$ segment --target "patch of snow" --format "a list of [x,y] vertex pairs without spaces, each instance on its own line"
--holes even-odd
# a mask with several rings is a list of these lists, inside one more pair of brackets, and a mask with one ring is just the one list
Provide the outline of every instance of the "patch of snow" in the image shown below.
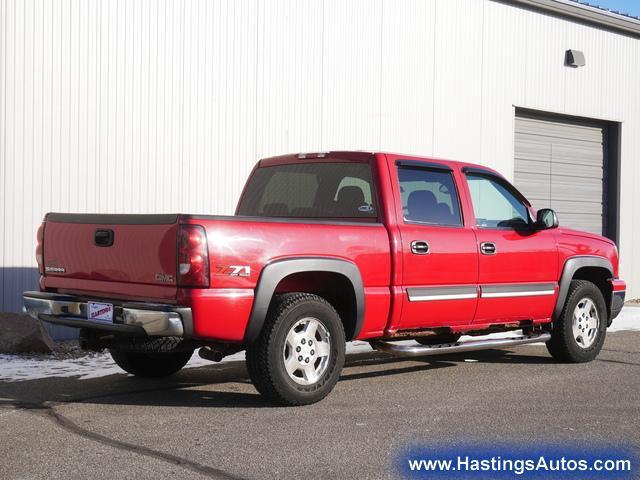
[[640,331],[640,307],[634,306],[624,307],[618,317],[614,319],[608,330],[609,332],[624,331]]
[[[76,377],[81,380],[101,377],[116,374],[125,374],[122,370],[115,364],[108,353],[95,353],[83,357],[55,360],[15,355],[0,354],[0,381],[10,382],[30,380],[54,377]],[[609,331],[640,331],[640,307],[625,307],[609,329]],[[347,353],[351,354],[371,351],[371,346],[367,342],[359,341],[347,343]],[[195,352],[186,368],[216,365],[209,361],[201,358]],[[244,351],[224,358],[221,363],[244,360]],[[486,336],[492,338],[503,338],[513,336],[515,332],[507,332]],[[475,339],[486,337],[462,337],[462,340]]]

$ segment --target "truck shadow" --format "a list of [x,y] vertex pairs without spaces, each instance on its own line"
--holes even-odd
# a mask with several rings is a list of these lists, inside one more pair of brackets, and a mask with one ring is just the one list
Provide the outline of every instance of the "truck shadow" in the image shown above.
[[[11,382],[0,382],[0,408],[3,404],[20,408],[42,408],[47,405],[54,406],[73,403],[170,407],[221,408],[267,408],[275,406],[258,394],[250,383],[244,362],[239,361],[185,369],[172,377],[164,379],[143,379],[123,374],[82,380],[74,377],[57,377]],[[385,353],[369,352],[348,355],[340,382],[347,382],[380,377],[392,377],[406,374],[459,366],[468,358],[484,363],[525,364],[545,364],[554,362],[547,356],[524,355],[505,350],[488,350],[470,355],[463,354],[404,358],[395,357]]]
[[541,354],[525,355],[508,350],[493,349],[489,349],[466,354],[447,355],[450,360],[461,361],[468,359],[476,360],[483,363],[514,364],[549,364],[556,363],[551,356],[545,353]]

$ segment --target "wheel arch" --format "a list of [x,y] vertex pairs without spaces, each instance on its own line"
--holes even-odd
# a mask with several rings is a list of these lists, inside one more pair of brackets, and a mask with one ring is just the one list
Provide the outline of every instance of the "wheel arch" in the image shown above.
[[553,318],[556,319],[561,315],[567,296],[571,281],[575,279],[588,280],[595,284],[601,291],[604,297],[608,312],[608,317],[611,317],[610,307],[611,303],[611,293],[608,280],[613,277],[613,267],[610,261],[604,257],[592,256],[582,256],[578,257],[572,257],[566,260],[562,272],[559,284],[559,291],[558,296],[554,310]]
[[[245,333],[244,339],[247,344],[254,342],[258,337],[261,331],[271,303],[276,294],[293,291],[319,294],[333,305],[341,316],[344,325],[347,341],[357,337],[364,321],[365,299],[363,283],[358,267],[352,262],[340,258],[324,257],[299,257],[276,260],[267,264],[261,272],[255,292],[253,305]],[[325,285],[327,280],[332,278],[338,280],[329,289],[319,290],[318,285]],[[296,284],[304,279],[308,288],[297,288]],[[315,283],[308,281],[315,277]]]

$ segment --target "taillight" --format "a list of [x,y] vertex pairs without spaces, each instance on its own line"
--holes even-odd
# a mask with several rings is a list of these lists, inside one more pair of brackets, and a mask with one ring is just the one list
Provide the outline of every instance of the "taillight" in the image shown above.
[[209,287],[209,269],[208,250],[206,233],[203,227],[198,225],[179,225],[177,252],[178,260],[178,273],[177,278],[179,286],[188,287],[199,287],[204,288]]
[[38,270],[41,275],[44,274],[43,249],[45,223],[43,222],[39,227],[37,231],[37,242],[36,253],[36,259],[38,266]]

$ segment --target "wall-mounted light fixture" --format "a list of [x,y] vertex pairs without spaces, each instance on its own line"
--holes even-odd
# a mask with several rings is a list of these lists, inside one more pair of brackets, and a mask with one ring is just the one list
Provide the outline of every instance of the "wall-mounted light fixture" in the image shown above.
[[565,65],[575,68],[585,66],[586,63],[584,54],[582,51],[570,49],[566,51],[565,58]]

